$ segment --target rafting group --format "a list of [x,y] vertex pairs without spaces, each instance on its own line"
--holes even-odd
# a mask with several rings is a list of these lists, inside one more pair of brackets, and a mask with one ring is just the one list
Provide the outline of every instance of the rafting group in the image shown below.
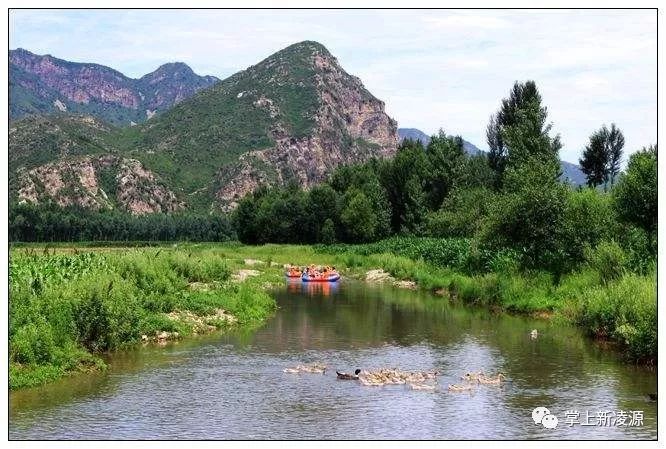
[[340,274],[336,271],[335,267],[328,266],[320,267],[313,264],[302,269],[292,265],[287,269],[286,276],[289,278],[299,278],[304,282],[337,282],[340,278]]

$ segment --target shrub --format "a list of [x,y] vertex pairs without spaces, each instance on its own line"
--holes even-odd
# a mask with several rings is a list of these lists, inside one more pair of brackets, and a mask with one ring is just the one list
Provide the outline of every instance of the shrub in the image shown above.
[[568,193],[561,237],[561,245],[567,255],[568,272],[584,260],[584,247],[595,247],[598,243],[611,237],[615,223],[615,219],[610,196],[596,189],[586,188],[579,191],[572,191]]
[[612,338],[618,341],[626,347],[630,357],[635,360],[654,361],[657,354],[657,299],[654,275],[644,276],[629,274],[606,285],[585,290],[580,297],[579,302],[575,307],[574,320],[585,328],[593,335],[603,338]]
[[51,328],[44,318],[40,317],[37,321],[20,327],[11,340],[10,345],[10,359],[15,362],[23,364],[49,364],[52,360],[55,346]]
[[625,272],[626,257],[621,247],[615,241],[607,241],[599,243],[594,249],[585,249],[585,257],[589,266],[594,269],[599,273],[600,279],[604,284],[619,278]]

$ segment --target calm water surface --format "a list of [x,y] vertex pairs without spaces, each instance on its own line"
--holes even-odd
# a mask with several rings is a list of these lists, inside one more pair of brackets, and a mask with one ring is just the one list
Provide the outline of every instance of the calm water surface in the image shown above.
[[[556,323],[509,316],[454,305],[428,294],[342,281],[338,286],[293,283],[275,292],[280,309],[266,325],[256,330],[189,339],[163,348],[147,347],[110,356],[110,370],[102,374],[76,376],[44,387],[10,393],[10,439],[311,439],[655,439],[657,435],[657,405],[646,398],[647,392],[657,392],[656,371],[625,365],[610,351],[602,349],[581,336],[576,329]],[[348,371],[358,368],[394,367],[406,370],[440,369],[437,391],[413,391],[402,385],[365,387],[353,381],[336,380],[335,368]],[[565,415],[570,409],[580,412],[579,422],[596,423],[597,412],[643,411],[643,425],[635,427],[567,425]],[[467,371],[504,372],[511,380],[502,386],[480,386],[472,393],[452,393],[445,388]],[[325,362],[331,369],[324,375],[282,373],[285,367],[313,361]],[[534,424],[530,414],[536,406],[546,406],[559,420],[558,428],[551,430]],[[536,327],[540,338],[531,340],[528,333]]]

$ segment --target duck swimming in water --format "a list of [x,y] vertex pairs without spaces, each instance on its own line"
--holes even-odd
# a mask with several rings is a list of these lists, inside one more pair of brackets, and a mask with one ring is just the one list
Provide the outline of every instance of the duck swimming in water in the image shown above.
[[463,385],[451,384],[448,386],[448,390],[454,392],[461,392],[470,391],[474,389],[473,385]]
[[293,374],[307,373],[320,374],[325,374],[326,369],[326,365],[321,364],[316,362],[308,365],[298,365],[293,368],[287,368],[283,370],[283,372]]
[[478,382],[479,378],[486,376],[482,370],[478,372],[469,372],[462,376],[461,379],[470,382]]
[[502,373],[498,373],[495,377],[489,377],[483,376],[479,377],[478,382],[482,384],[496,385],[500,385],[503,380],[506,380],[506,376]]
[[359,375],[361,371],[360,369],[356,369],[354,373],[355,374],[352,374],[336,371],[337,377],[338,379],[347,380],[357,380],[359,379]]

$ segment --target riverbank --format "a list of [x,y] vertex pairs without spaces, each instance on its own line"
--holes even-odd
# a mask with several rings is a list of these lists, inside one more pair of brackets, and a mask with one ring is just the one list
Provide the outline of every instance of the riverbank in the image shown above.
[[233,327],[251,327],[263,323],[275,309],[275,301],[265,290],[272,283],[281,279],[279,268],[246,270],[245,260],[232,257],[217,249],[178,245],[144,249],[112,248],[78,249],[70,245],[51,250],[33,246],[14,248],[10,251],[10,390],[39,385],[76,372],[105,369],[100,354],[141,343],[150,344]]
[[[415,284],[434,293],[465,304],[490,308],[499,311],[563,320],[581,327],[591,338],[613,342],[629,362],[654,365],[657,359],[657,299],[656,266],[646,274],[635,273],[613,266],[614,275],[609,277],[605,264],[586,263],[578,270],[561,276],[558,280],[550,273],[542,271],[523,272],[508,260],[503,260],[502,254],[493,256],[483,273],[465,275],[459,267],[467,265],[468,250],[454,240],[450,245],[438,239],[405,239],[395,238],[373,244],[317,246],[318,253],[335,254],[336,263],[355,269],[382,269],[391,275],[393,283],[399,287],[412,288]],[[445,264],[458,265],[456,269],[445,266]],[[437,265],[426,260],[439,261]]]
[[[432,263],[425,248],[404,250],[394,241],[377,245],[301,246],[295,245],[246,246],[235,243],[213,244],[163,244],[158,247],[128,248],[119,246],[91,247],[61,243],[47,248],[43,245],[18,245],[10,250],[10,388],[15,389],[42,384],[74,372],[105,369],[99,353],[142,343],[163,341],[231,327],[261,325],[275,309],[275,300],[265,292],[269,286],[283,282],[283,264],[304,265],[314,263],[333,265],[345,276],[365,280],[371,270],[384,270],[398,287],[427,289],[452,301],[503,311],[565,320],[579,325],[592,337],[616,342],[628,360],[651,364],[657,359],[656,273],[642,275],[625,272],[606,282],[598,270],[588,266],[577,272],[565,275],[557,282],[546,272],[523,273],[503,263],[483,274],[463,274],[458,270]],[[439,249],[434,253],[440,258],[456,257]]]

